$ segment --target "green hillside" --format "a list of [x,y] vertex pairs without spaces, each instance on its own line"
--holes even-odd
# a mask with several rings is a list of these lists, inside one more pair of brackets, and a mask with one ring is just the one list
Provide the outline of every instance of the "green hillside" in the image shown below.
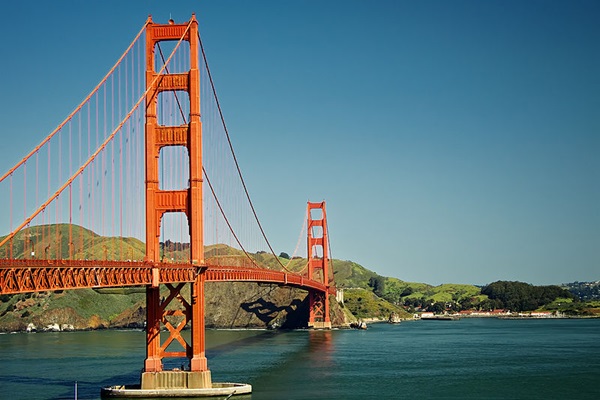
[[387,301],[379,297],[374,293],[367,289],[354,288],[345,291],[344,306],[349,310],[358,318],[363,319],[374,319],[387,320],[390,316],[393,313],[400,316],[400,318],[412,318],[412,315],[402,308]]
[[361,286],[364,288],[371,288],[375,294],[393,304],[402,305],[411,312],[417,309],[424,309],[436,303],[443,304],[443,308],[447,308],[448,304],[453,304],[456,310],[461,309],[463,304],[478,304],[486,300],[487,296],[481,294],[481,289],[473,285],[461,284],[444,284],[437,286],[420,283],[403,281],[397,278],[380,276],[373,273],[366,285]]
[[[12,240],[0,248],[0,258],[8,258],[12,254],[12,258],[75,259],[105,260],[142,260],[145,253],[145,244],[136,238],[103,237],[80,226],[67,224],[53,224],[28,227],[18,232]],[[0,240],[5,239],[4,235]]]
[[334,278],[337,286],[343,288],[368,288],[369,280],[376,275],[376,273],[367,269],[360,265],[351,261],[334,260],[334,259],[331,264],[334,271]]

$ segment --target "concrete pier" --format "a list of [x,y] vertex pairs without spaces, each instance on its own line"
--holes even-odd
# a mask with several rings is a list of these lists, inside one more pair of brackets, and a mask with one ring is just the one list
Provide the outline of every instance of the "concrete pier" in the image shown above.
[[143,372],[141,378],[141,385],[129,386],[114,386],[102,388],[101,393],[101,398],[182,398],[205,397],[222,397],[244,395],[249,395],[252,391],[252,386],[248,384],[238,383],[212,383],[210,371],[191,371],[173,370],[171,371],[149,372]]
[[176,370],[172,371],[148,372],[143,372],[141,378],[141,389],[144,390],[167,389],[197,389],[212,388],[211,374],[210,371],[187,371]]
[[248,384],[238,383],[213,383],[211,388],[197,388],[195,389],[185,388],[142,389],[138,386],[115,386],[102,388],[101,393],[101,398],[177,398],[216,397],[224,398],[232,395],[236,396],[241,396],[249,399],[252,391],[252,386]]
[[332,325],[331,322],[318,321],[320,322],[315,322],[309,323],[309,328],[318,329],[325,329],[330,330],[332,329]]

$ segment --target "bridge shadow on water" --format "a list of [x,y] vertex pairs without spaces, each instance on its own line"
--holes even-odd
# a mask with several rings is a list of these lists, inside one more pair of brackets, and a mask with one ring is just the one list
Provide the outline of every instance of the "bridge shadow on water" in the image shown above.
[[[320,399],[335,398],[335,393],[331,385],[327,383],[327,377],[336,366],[336,362],[333,357],[335,349],[335,332],[326,330],[322,331],[309,330],[303,337],[303,344],[295,348],[293,352],[289,352],[266,368],[260,370],[251,382],[253,386],[253,398],[257,400],[272,399],[305,399],[309,398]],[[301,392],[295,392],[289,388],[302,388]]]
[[[214,348],[207,353],[215,381],[237,381],[251,384],[253,388],[252,399],[258,400],[263,399],[313,398],[318,399],[327,398],[328,388],[306,385],[307,381],[313,383],[327,374],[329,370],[335,368],[335,361],[332,356],[334,352],[335,332],[331,331],[297,330],[267,330],[258,335]],[[301,393],[290,393],[290,382],[295,382],[293,387],[305,387]],[[315,372],[310,369],[321,371],[318,378],[314,376]],[[295,385],[297,380],[303,380],[304,384]],[[308,393],[310,397],[303,397]]]

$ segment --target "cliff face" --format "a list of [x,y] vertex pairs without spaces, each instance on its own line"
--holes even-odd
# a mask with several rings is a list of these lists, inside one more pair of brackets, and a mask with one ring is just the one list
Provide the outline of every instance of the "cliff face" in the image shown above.
[[206,285],[205,322],[206,326],[217,328],[222,327],[231,328],[236,327],[255,328],[278,327],[293,328],[300,327],[300,322],[304,314],[308,315],[308,308],[305,304],[306,293],[293,288],[249,283],[212,283]]
[[[309,315],[308,299],[307,292],[289,287],[281,287],[270,285],[260,285],[249,283],[212,283],[206,286],[206,327],[215,327],[277,328],[290,329],[306,327]],[[332,324],[336,326],[347,326],[349,322],[333,297],[330,297],[330,303]]]

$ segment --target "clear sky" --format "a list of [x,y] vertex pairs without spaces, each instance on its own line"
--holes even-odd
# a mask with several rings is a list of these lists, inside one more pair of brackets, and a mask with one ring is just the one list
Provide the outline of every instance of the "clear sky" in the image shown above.
[[227,124],[255,206],[276,252],[293,252],[302,224],[307,200],[326,200],[333,257],[354,261],[385,276],[433,284],[449,282],[483,284],[498,280],[515,280],[543,284],[600,279],[600,1],[353,1],[122,1],[98,1],[15,1],[2,3],[0,33],[3,37],[0,96],[0,169],[3,173],[62,121],[108,71],[151,13],[155,22],[186,21],[195,12]]

